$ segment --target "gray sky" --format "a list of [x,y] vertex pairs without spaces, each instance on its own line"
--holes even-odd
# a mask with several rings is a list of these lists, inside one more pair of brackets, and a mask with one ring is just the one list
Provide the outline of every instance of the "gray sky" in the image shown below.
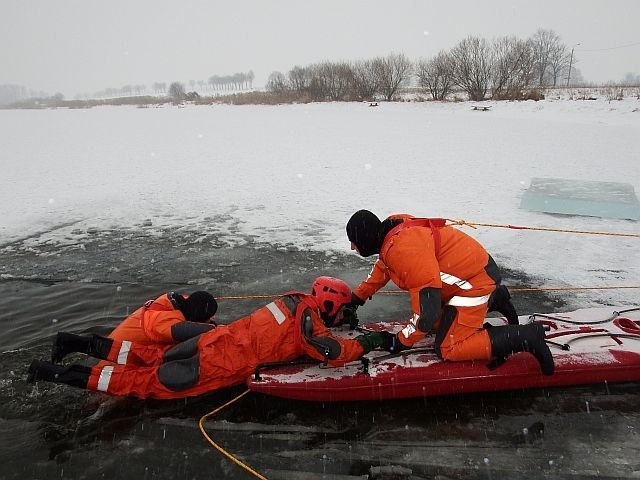
[[12,83],[51,93],[60,92],[69,97],[82,92],[92,93],[109,87],[177,81],[206,80],[212,75],[226,75],[253,70],[255,74],[254,86],[262,86],[271,72],[277,70],[285,73],[295,65],[305,65],[324,60],[360,60],[395,52],[403,52],[412,60],[431,57],[443,49],[449,49],[470,34],[490,39],[506,35],[528,38],[539,28],[554,29],[568,46],[575,46],[576,65],[586,81],[601,82],[622,79],[628,71],[640,75],[640,0],[551,0],[535,2],[520,0],[451,1],[397,0],[280,0],[175,1],[154,0],[0,0],[0,84]]

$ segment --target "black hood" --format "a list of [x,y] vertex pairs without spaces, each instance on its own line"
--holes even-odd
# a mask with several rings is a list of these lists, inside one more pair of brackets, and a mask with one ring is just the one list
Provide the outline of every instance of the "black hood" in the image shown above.
[[217,312],[217,303],[214,297],[206,291],[196,291],[187,298],[180,309],[188,321],[197,322],[206,322]]
[[351,216],[346,226],[346,230],[348,238],[357,248],[359,253],[364,257],[379,253],[382,243],[383,238],[382,233],[382,223],[376,215],[367,210],[359,210]]

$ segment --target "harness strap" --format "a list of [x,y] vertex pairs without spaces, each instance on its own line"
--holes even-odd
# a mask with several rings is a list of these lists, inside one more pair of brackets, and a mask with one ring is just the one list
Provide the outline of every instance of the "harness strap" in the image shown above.
[[302,314],[307,304],[306,299],[306,295],[297,291],[288,291],[278,298],[284,305],[293,319],[294,323],[293,333],[294,331],[294,343],[298,345],[301,344],[302,330]]
[[[170,311],[176,309],[178,309],[176,303],[175,305],[174,300],[172,297],[173,292],[167,295],[169,299],[174,308],[164,305],[156,301],[158,299],[151,299],[146,301],[143,305],[144,310],[159,311]],[[179,294],[174,294],[177,295]]]
[[[385,237],[385,240],[390,239],[404,230],[411,227],[427,227],[431,229],[432,234],[434,241],[434,249],[436,258],[440,257],[441,245],[441,240],[440,229],[446,226],[446,219],[442,218],[411,218],[405,220],[390,230]],[[391,246],[390,242],[387,242],[384,251],[380,253],[383,257]]]
[[298,305],[303,301],[298,297],[299,292],[290,291],[284,294],[280,299],[285,305],[288,309],[291,314],[295,316],[297,309]]
[[144,310],[161,311],[165,311],[169,310],[168,308],[162,305],[157,304],[152,298],[151,300],[147,300],[143,305]]
[[158,299],[152,299],[148,300],[142,305],[141,309],[141,313],[139,319],[139,323],[142,328],[143,325],[146,311],[165,311],[178,310],[177,305],[175,305],[174,301],[170,294],[168,294],[169,299],[174,308],[169,307],[155,301]]

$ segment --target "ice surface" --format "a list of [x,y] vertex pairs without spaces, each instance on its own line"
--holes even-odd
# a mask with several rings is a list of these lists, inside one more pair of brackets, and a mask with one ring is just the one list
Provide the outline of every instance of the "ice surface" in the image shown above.
[[523,193],[520,208],[531,211],[609,218],[636,220],[640,219],[640,203],[635,194],[634,188],[631,184],[615,182],[583,181],[557,178],[533,178],[530,187]]
[[[200,106],[149,108],[117,107],[23,111],[0,110],[0,213],[0,249],[38,249],[40,245],[80,245],[104,232],[120,232],[121,236],[145,234],[161,238],[175,230],[194,246],[215,237],[217,244],[242,247],[262,244],[310,251],[350,253],[345,225],[352,212],[364,207],[383,217],[396,213],[463,219],[469,222],[638,234],[638,221],[581,216],[551,216],[519,208],[520,200],[532,178],[572,178],[583,181],[627,182],[640,190],[640,115],[635,97],[616,102],[541,101],[495,103],[489,116],[472,111],[468,102],[381,103],[376,109],[357,102],[272,106]],[[525,271],[546,287],[639,285],[640,265],[635,237],[579,235],[513,229],[460,227],[483,244],[501,266]],[[636,304],[637,290],[586,291],[579,307],[597,299],[612,304]]]

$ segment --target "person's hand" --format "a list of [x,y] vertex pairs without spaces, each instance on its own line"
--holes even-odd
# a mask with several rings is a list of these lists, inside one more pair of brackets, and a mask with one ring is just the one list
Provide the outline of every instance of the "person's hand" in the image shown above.
[[382,346],[384,342],[384,336],[379,332],[372,332],[357,336],[355,340],[360,343],[364,350],[365,354],[373,350]]
[[364,305],[365,301],[352,292],[350,306],[352,306],[355,312],[359,306],[360,306]]
[[359,321],[356,312],[358,307],[364,305],[365,301],[361,299],[356,295],[352,292],[350,303],[346,304],[344,308],[344,318],[343,323],[349,324],[351,330],[355,329],[358,325]]
[[400,342],[396,334],[391,333],[386,331],[381,331],[383,332],[379,332],[383,339],[382,345],[380,345],[382,349],[394,354],[398,353],[407,348]]
[[363,347],[365,351],[365,354],[374,349],[380,348],[394,354],[398,353],[408,348],[406,347],[398,340],[397,335],[386,331],[382,331],[380,332],[372,332],[356,337],[355,340],[359,342]]
[[343,310],[343,319],[342,323],[347,323],[352,331],[358,326],[359,320],[356,311],[357,306],[355,308],[350,305],[346,305]]

